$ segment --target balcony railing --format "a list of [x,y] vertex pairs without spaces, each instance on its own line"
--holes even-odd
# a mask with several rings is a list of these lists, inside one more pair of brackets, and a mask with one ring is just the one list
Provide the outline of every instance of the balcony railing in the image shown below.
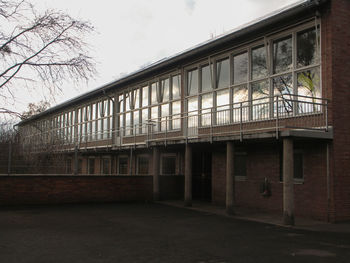
[[328,101],[325,99],[313,97],[290,95],[285,96],[278,96],[266,97],[253,100],[236,103],[194,111],[185,112],[181,114],[152,119],[145,123],[120,128],[115,131],[115,146],[120,146],[134,144],[147,144],[152,142],[161,141],[166,142],[179,140],[198,139],[211,141],[217,137],[237,135],[242,139],[245,134],[249,134],[265,132],[274,132],[278,138],[280,131],[293,128],[298,129],[328,130]]
[[198,139],[202,141],[210,141],[227,136],[238,136],[242,140],[245,135],[272,132],[277,138],[280,131],[291,129],[302,129],[321,130],[328,131],[328,100],[320,98],[291,95],[280,96],[264,97],[258,99],[187,112],[170,116],[161,117],[149,120],[145,123],[122,127],[113,131],[111,129],[97,132],[92,132],[63,136],[52,131],[48,131],[43,133],[24,137],[24,140],[37,150],[45,150],[48,145],[58,145],[57,149],[68,149],[77,146],[80,148],[113,146],[118,147],[134,145],[146,145],[156,142],[168,143],[183,140],[189,140]]

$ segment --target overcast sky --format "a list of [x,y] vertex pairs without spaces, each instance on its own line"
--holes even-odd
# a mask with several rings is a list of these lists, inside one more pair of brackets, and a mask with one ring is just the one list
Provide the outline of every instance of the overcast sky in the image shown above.
[[[59,103],[119,78],[124,75],[134,71],[145,65],[189,48],[209,39],[213,36],[217,36],[287,5],[297,2],[297,0],[142,0],[116,0],[112,1],[102,0],[97,1],[81,0],[31,0],[39,9],[50,8],[60,9],[79,19],[88,20],[95,26],[98,33],[91,36],[88,40],[93,49],[91,54],[98,63],[97,67],[98,73],[95,80],[91,80],[87,85],[82,85],[74,89],[69,83],[62,84],[62,93],[56,96],[56,101],[52,105]],[[46,95],[42,92],[23,95],[19,94],[16,99],[16,105],[8,106],[18,111],[23,111],[29,102],[40,101]]]

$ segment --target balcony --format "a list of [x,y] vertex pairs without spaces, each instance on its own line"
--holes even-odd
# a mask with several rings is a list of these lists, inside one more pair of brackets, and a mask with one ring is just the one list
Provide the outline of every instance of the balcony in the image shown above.
[[246,138],[277,137],[292,131],[307,131],[326,134],[327,139],[330,136],[328,118],[328,100],[320,98],[291,95],[279,96],[266,97],[227,105],[188,112],[182,114],[152,119],[146,124],[124,127],[115,131],[115,138],[113,146],[117,148],[125,146],[136,146],[158,144],[173,144],[187,142],[210,142],[224,140],[233,140],[238,139],[242,141]]

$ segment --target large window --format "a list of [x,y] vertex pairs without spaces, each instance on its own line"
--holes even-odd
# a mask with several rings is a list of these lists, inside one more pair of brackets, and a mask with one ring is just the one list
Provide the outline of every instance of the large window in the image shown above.
[[118,159],[118,174],[123,175],[127,175],[128,173],[128,157],[124,156],[119,156]]
[[110,174],[110,158],[108,157],[102,157],[101,160],[101,174],[106,175]]
[[95,174],[95,158],[88,158],[88,174],[92,175]]
[[138,156],[137,161],[137,174],[141,175],[145,175],[149,174],[149,158],[150,157],[141,155],[142,156]]

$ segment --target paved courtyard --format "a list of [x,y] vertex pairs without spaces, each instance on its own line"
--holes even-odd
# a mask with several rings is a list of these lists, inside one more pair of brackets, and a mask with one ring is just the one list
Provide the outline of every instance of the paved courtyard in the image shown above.
[[158,204],[91,204],[89,205],[73,205],[10,207],[0,209],[0,262],[8,263],[33,262],[66,262],[73,263],[85,262],[190,262],[215,263],[226,262],[350,262],[350,233],[313,232],[280,227],[259,223],[243,221],[221,216]]

